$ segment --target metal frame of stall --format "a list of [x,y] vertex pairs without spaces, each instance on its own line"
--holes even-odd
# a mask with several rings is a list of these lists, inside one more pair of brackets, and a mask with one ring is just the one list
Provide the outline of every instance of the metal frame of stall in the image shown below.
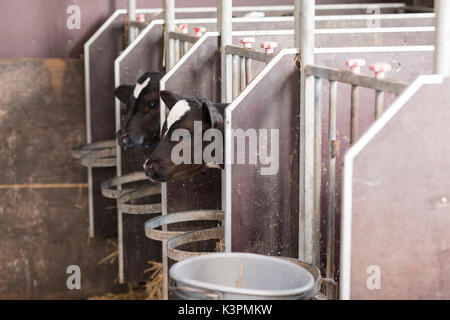
[[[96,182],[95,185],[99,187],[98,181],[106,179],[108,175],[112,176],[115,174],[113,170],[108,169],[116,165],[113,153],[114,145],[110,145],[113,140],[104,141],[100,138],[93,137],[92,114],[93,108],[91,98],[93,93],[91,89],[92,81],[90,66],[90,50],[96,42],[101,37],[118,23],[123,26],[128,20],[129,24],[127,35],[128,42],[132,43],[138,35],[138,28],[146,25],[136,22],[136,14],[147,14],[152,15],[152,19],[158,16],[162,16],[163,9],[136,9],[136,0],[129,0],[128,3],[129,10],[123,9],[116,10],[84,45],[85,73],[85,97],[87,146],[80,151],[74,152],[74,157],[81,158],[90,153],[89,157],[85,157],[82,163],[88,170],[88,185],[89,233],[90,237],[98,236],[105,237],[115,236],[115,221],[111,220],[109,225],[103,217],[110,215],[106,212],[100,217],[95,217],[96,210],[105,211],[110,210],[109,208],[114,206],[114,202],[107,199],[101,199],[103,210],[95,206],[95,199],[99,193],[94,194],[94,177]],[[174,8],[173,13],[183,15],[209,14],[213,17],[216,11],[215,7],[190,7],[186,8]],[[269,7],[264,6],[262,7],[238,7],[234,9],[237,12],[243,12],[255,10],[267,9]],[[275,12],[284,12],[292,9],[292,6],[276,6],[269,9]],[[103,45],[102,50],[114,53],[116,49],[112,43],[111,48],[107,48]],[[111,131],[111,136],[108,135],[108,139],[114,139],[114,132]],[[102,174],[98,177],[97,170],[102,170]],[[102,224],[101,228],[96,228],[95,224]],[[95,223],[96,218],[99,218],[102,222]],[[104,81],[97,81],[101,86]],[[98,135],[105,136],[104,132]],[[106,92],[109,90],[101,90]],[[96,154],[92,153],[96,150]]]
[[[369,153],[371,145],[380,144],[380,136],[386,139],[386,132],[393,133],[395,127],[404,119],[408,118],[408,107],[418,112],[418,104],[421,108],[425,97],[432,95],[437,97],[444,84],[448,85],[448,76],[450,76],[450,19],[450,2],[442,0],[436,0],[435,4],[436,16],[436,31],[434,57],[434,75],[420,77],[412,83],[393,105],[361,138],[349,151],[345,158],[345,169],[343,183],[342,215],[341,220],[342,230],[340,278],[340,298],[348,300],[354,297],[359,299],[364,298],[392,298],[392,292],[398,284],[392,287],[393,281],[388,275],[387,284],[390,289],[388,294],[379,293],[380,290],[365,291],[351,283],[352,276],[356,276],[353,269],[361,269],[360,265],[352,267],[352,242],[353,228],[355,224],[360,228],[359,233],[361,237],[361,214],[357,215],[356,223],[353,210],[354,198],[360,197],[353,187],[355,183],[353,179],[354,174],[364,179],[361,174],[353,171],[357,168],[356,159]],[[441,210],[447,208],[448,198],[444,196],[434,202],[437,190],[431,190],[422,186],[420,195],[425,194],[427,211],[427,221],[423,221],[419,228],[431,228],[430,221],[441,225],[445,225],[446,220],[439,220]],[[418,293],[414,290],[403,291],[399,293],[402,298],[417,299],[424,296],[428,298],[445,298],[443,290],[447,287],[443,284],[439,289]],[[436,246],[436,240],[427,238],[427,251],[433,252],[433,246]],[[402,265],[401,274],[407,274],[411,271],[410,264]],[[439,252],[442,252],[442,242],[445,235],[440,237],[438,228],[437,232]],[[425,268],[442,268],[428,261],[425,255]],[[433,156],[433,165],[441,166],[443,161]],[[420,135],[429,134],[431,130],[424,128],[420,131]],[[414,263],[424,263],[419,259],[414,259]],[[364,163],[374,169],[372,163]],[[391,274],[395,275],[396,270],[391,270]],[[429,284],[433,279],[425,279]],[[397,279],[403,281],[400,274]],[[434,148],[439,148],[439,141]],[[419,285],[421,291],[426,289]],[[438,282],[445,280],[438,278]],[[367,219],[362,223],[368,223]],[[361,271],[355,270],[356,274]],[[370,242],[371,238],[365,240]],[[368,246],[374,244],[369,242]],[[441,147],[444,151],[446,147]],[[441,173],[438,178],[442,178]],[[400,249],[402,244],[398,244]]]
[[[313,262],[314,259],[318,259],[318,247],[313,248],[312,245],[315,242],[310,240],[313,236],[317,237],[317,214],[314,219],[312,191],[314,188],[307,188],[303,186],[303,193],[306,201],[304,201],[306,208],[304,217],[300,219],[300,224],[307,230],[313,230],[312,226],[316,224],[315,232],[304,232],[306,239],[300,239],[299,256],[304,258],[304,260]],[[222,52],[222,70],[221,74],[222,82],[226,85],[222,86],[222,97],[223,102],[227,102],[231,101],[232,91],[233,87],[231,77],[232,59],[230,53]],[[230,42],[231,33],[227,32],[231,30],[231,3],[218,2],[219,6],[218,10],[221,14],[219,19],[221,26],[221,41],[222,47],[226,47]],[[310,24],[314,25],[314,14],[310,20],[308,26],[303,18],[303,26],[297,26],[296,30],[296,34],[301,33],[305,38],[308,31],[311,31]],[[300,163],[306,167],[311,166],[311,161],[313,164],[313,157],[307,156],[305,151],[305,158]],[[306,151],[311,150],[311,138],[303,137],[304,141],[302,146]],[[304,106],[302,110],[304,115],[303,119],[307,118],[311,119],[311,110],[306,110]],[[302,125],[302,133],[308,132],[307,125],[311,126],[311,122],[305,121]],[[226,245],[226,249],[229,250],[230,237],[225,236]],[[225,231],[230,228],[230,224],[226,215]],[[303,63],[309,59],[307,55],[302,58]],[[304,174],[299,175],[306,181],[308,180]],[[305,3],[304,9],[310,9]],[[306,77],[311,83],[311,76]],[[308,52],[308,50],[302,50],[302,53]],[[308,48],[303,42],[303,47]],[[312,57],[315,51],[312,51]],[[314,92],[311,96],[314,98]],[[305,97],[306,102],[309,99]],[[313,82],[314,84],[314,77],[312,77]],[[173,44],[168,45],[173,47]],[[227,197],[222,197],[223,200]],[[302,192],[300,196],[302,199]]]

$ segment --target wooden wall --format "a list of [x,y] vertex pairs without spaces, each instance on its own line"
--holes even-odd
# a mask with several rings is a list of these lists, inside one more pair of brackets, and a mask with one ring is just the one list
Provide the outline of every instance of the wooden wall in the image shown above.
[[[88,241],[88,225],[86,171],[77,160],[71,159],[70,152],[72,148],[85,142],[84,107],[84,88],[83,65],[81,60],[43,59],[0,60],[0,226],[0,299],[53,299],[84,298],[121,289],[113,283],[118,273],[116,264],[97,265],[98,261],[116,250],[113,244],[100,239]],[[66,284],[67,277],[66,270],[69,265],[78,265],[81,269],[81,290],[68,290]]]

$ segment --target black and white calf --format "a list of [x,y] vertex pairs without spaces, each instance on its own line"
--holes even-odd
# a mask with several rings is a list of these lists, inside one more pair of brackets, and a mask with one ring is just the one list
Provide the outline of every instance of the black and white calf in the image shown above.
[[[161,133],[161,138],[156,148],[144,164],[145,174],[155,181],[164,182],[189,176],[210,167],[222,168],[222,162],[216,163],[204,156],[212,145],[217,146],[210,153],[215,159],[219,158],[223,158],[223,135],[224,127],[223,125],[224,113],[227,104],[215,103],[202,98],[184,98],[174,93],[167,91],[161,91],[160,96],[170,111],[162,128]],[[214,154],[221,151],[222,155]]]
[[154,149],[159,141],[160,135],[160,97],[159,92],[160,81],[163,76],[161,72],[148,72],[141,76],[135,86],[127,85],[123,85],[116,88],[115,93],[116,97],[122,102],[126,104],[126,118],[117,134],[118,142],[121,148],[125,150],[133,148],[137,148]]

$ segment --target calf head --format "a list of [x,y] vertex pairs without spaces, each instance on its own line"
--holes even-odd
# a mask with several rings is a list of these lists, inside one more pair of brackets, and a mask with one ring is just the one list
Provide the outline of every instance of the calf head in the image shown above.
[[147,72],[138,81],[135,86],[125,85],[120,86],[115,90],[115,94],[118,99],[126,105],[126,118],[117,134],[118,143],[123,150],[134,148],[148,148],[153,149],[159,141],[160,125],[160,109],[159,84],[163,75],[158,72]]
[[[216,129],[220,134],[220,145],[223,146],[223,123],[224,111],[226,104],[213,103],[202,98],[184,98],[168,91],[161,91],[160,96],[170,111],[162,128],[161,135],[161,139],[156,148],[144,164],[144,169],[146,173],[153,181],[164,182],[189,176],[212,166],[221,168],[211,163],[206,163],[202,157],[204,148],[209,144],[203,141],[203,134],[210,129]],[[183,159],[188,158],[188,161],[176,161],[172,158],[174,149],[181,141],[185,142],[186,137],[188,137],[190,149],[188,155],[183,153],[187,150],[183,148],[182,155]],[[201,153],[200,158],[198,157],[199,149]],[[198,137],[199,132],[201,136],[199,141]],[[211,141],[216,140],[213,137]],[[177,156],[180,152],[176,152]]]

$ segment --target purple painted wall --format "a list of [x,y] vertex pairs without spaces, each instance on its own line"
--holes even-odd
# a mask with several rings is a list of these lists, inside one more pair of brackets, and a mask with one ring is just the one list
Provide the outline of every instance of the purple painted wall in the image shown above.
[[[126,7],[127,0],[0,0],[0,58],[19,58],[28,57],[47,58],[52,57],[69,58],[67,57],[78,58],[82,52],[83,45],[108,17],[117,9]],[[66,26],[66,22],[69,16],[66,12],[69,5],[78,5],[81,10],[81,30],[69,30]],[[233,5],[280,5],[293,4],[295,0],[235,0]],[[211,0],[179,0],[175,2],[178,7],[195,6],[216,6],[216,1]],[[137,0],[138,8],[160,8],[163,0]],[[393,0],[385,0],[381,1],[369,0],[347,0],[343,1],[333,0],[317,0],[317,3],[344,3],[367,2],[397,2]]]

